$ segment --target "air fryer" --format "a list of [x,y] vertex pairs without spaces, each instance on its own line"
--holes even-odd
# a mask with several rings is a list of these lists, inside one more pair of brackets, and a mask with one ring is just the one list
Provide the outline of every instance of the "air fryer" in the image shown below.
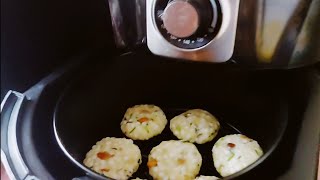
[[[4,1],[5,7],[2,31],[2,71],[1,136],[1,160],[8,174],[11,179],[110,179],[93,171],[83,165],[85,155],[95,143],[105,137],[125,137],[120,128],[120,122],[127,108],[137,104],[156,104],[164,110],[169,120],[176,115],[189,109],[198,108],[206,109],[216,116],[222,125],[216,139],[203,145],[196,145],[201,153],[203,161],[199,175],[212,175],[221,177],[216,171],[213,165],[211,150],[218,138],[229,134],[242,133],[257,140],[264,151],[264,155],[248,167],[223,179],[316,179],[320,131],[319,117],[320,95],[319,45],[319,15],[320,9],[319,0],[296,1],[210,0],[193,1],[175,0],[136,0],[132,1],[114,0],[83,2],[29,2]],[[148,172],[147,157],[152,147],[165,140],[176,139],[167,126],[163,133],[147,141],[135,141],[141,150],[143,158],[142,163],[133,177],[152,179]],[[181,14],[189,18],[185,21],[178,18]],[[182,11],[184,6],[192,10],[193,14],[188,11]],[[14,88],[4,96],[3,91]],[[180,14],[174,14],[181,7]]]

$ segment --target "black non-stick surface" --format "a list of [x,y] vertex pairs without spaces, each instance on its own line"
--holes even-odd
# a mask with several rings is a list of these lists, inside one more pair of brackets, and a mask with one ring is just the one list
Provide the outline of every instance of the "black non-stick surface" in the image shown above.
[[[62,95],[56,107],[54,122],[58,140],[60,141],[67,154],[85,170],[96,177],[98,176],[81,165],[85,155],[95,143],[105,137],[125,137],[120,128],[120,123],[127,108],[137,104],[154,104],[162,108],[169,120],[173,117],[189,109],[198,108],[207,110],[217,117],[222,125],[217,137],[209,143],[197,146],[203,158],[203,162],[200,174],[219,176],[213,165],[211,151],[213,145],[219,137],[240,132],[258,141],[265,153],[269,152],[280,138],[286,123],[286,105],[282,103],[283,96],[282,87],[283,82],[280,76],[273,79],[269,78],[268,73],[260,73],[239,69],[221,66],[213,66],[209,64],[174,62],[157,58],[150,60],[145,57],[140,58],[130,57],[120,57],[106,66],[96,67],[71,82]],[[176,139],[167,126],[163,133],[147,141],[134,141],[142,151],[143,161],[139,169],[133,176],[143,178],[150,178],[146,164],[150,150],[164,140]]]

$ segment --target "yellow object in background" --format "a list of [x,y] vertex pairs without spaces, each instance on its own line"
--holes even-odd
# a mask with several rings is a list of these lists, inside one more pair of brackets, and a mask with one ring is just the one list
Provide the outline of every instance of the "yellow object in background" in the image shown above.
[[257,57],[259,62],[264,63],[271,63],[274,54],[278,43],[286,26],[288,21],[292,15],[296,7],[300,0],[269,0],[267,1],[263,0],[259,0],[257,10],[262,14],[258,14],[256,28],[256,51]]

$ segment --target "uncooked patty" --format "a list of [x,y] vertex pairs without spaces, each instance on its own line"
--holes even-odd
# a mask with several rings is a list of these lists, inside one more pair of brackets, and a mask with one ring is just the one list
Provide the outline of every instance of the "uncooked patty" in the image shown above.
[[148,157],[148,161],[149,173],[154,179],[158,179],[160,180],[164,179],[169,180],[193,180],[198,173],[199,173],[202,162],[202,158],[201,155],[194,144],[190,143],[173,140],[168,141],[163,141],[157,146],[152,149]]
[[135,145],[131,139],[119,138],[112,138],[107,137],[96,143],[92,148],[86,155],[86,157],[83,161],[84,165],[97,172],[111,178],[121,180],[125,180],[131,177],[133,173],[137,171],[138,168],[141,163],[141,153],[139,148]]
[[241,134],[236,134],[232,135],[228,135],[221,138],[217,141],[213,147],[212,152],[213,159],[215,168],[220,174],[220,175],[224,177],[235,173],[243,169],[256,161],[260,157],[263,155],[263,152],[257,141],[249,138]]
[[189,110],[173,118],[170,122],[170,128],[173,133],[177,138],[182,140],[184,141],[188,141],[194,143],[203,144],[212,140],[217,134],[220,127],[220,125],[218,121],[213,115],[208,112],[204,110],[198,109],[192,109],[194,110]]
[[158,107],[154,105],[137,105],[127,109],[127,110],[121,123],[121,129],[124,134],[128,137],[135,140],[146,140],[160,134],[164,129],[167,123],[167,120],[165,115],[163,111]]

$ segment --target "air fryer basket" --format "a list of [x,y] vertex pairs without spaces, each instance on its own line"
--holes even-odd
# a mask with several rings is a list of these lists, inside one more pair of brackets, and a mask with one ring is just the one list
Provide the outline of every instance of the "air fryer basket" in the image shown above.
[[[120,123],[127,108],[137,104],[154,104],[162,108],[169,120],[187,109],[200,108],[207,110],[217,117],[222,125],[217,137],[211,142],[203,145],[196,145],[203,156],[203,162],[200,173],[202,175],[212,175],[219,176],[214,167],[211,154],[212,147],[219,137],[229,134],[242,133],[258,141],[266,154],[258,161],[244,170],[229,177],[232,178],[238,176],[253,168],[269,156],[280,140],[287,124],[287,109],[281,76],[273,79],[269,77],[270,73],[278,73],[274,71],[258,71],[242,69],[234,65],[186,62],[166,59],[152,56],[125,55],[114,59],[105,65],[94,68],[87,73],[74,79],[62,94],[56,106],[54,121],[56,137],[61,147],[68,157],[88,174],[94,178],[103,179],[104,177],[86,168],[82,163],[85,155],[95,143],[105,137],[125,137],[120,128]],[[176,139],[167,126],[163,133],[147,141],[134,141],[142,151],[143,161],[134,177],[146,178],[151,179],[146,166],[148,154],[152,148],[164,140]]]

